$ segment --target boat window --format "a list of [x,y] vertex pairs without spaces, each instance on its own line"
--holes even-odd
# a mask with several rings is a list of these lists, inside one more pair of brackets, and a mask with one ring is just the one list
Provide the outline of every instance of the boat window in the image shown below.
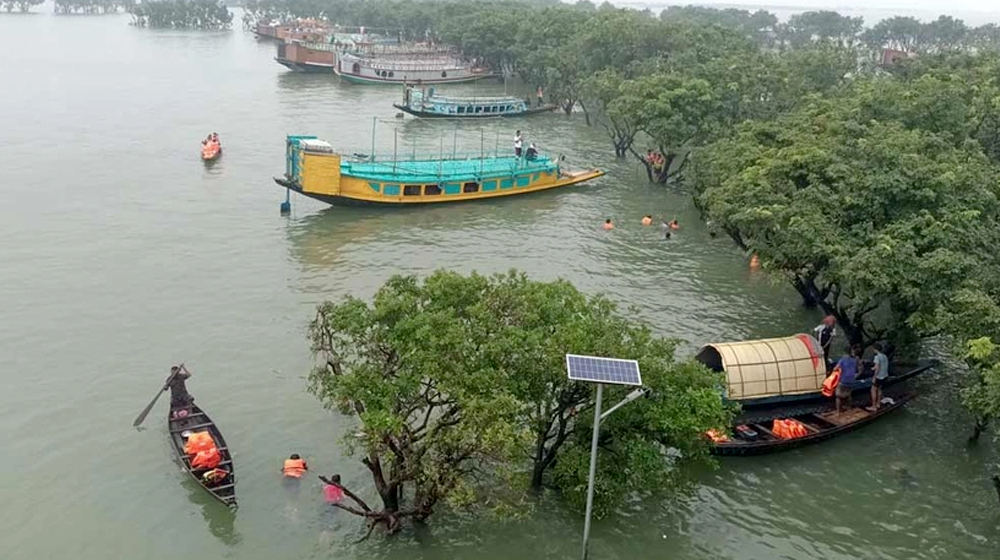
[[360,74],[360,64],[355,62],[352,66],[352,73],[356,74]]
[[391,70],[388,74],[390,78],[394,77],[394,72],[392,71]]
[[421,193],[421,185],[404,185],[404,196],[419,196]]
[[458,113],[460,114],[464,114],[465,112],[465,107],[463,106],[459,106],[458,109]]
[[463,193],[475,193],[479,191],[479,184],[475,182],[467,182],[463,184]]
[[482,113],[482,111],[483,107],[479,106],[478,106],[475,108],[475,112],[478,113]]
[[446,78],[447,77],[447,73],[446,71],[442,71],[441,76],[442,78]]
[[442,193],[440,186],[435,184],[424,185],[424,195],[438,195]]

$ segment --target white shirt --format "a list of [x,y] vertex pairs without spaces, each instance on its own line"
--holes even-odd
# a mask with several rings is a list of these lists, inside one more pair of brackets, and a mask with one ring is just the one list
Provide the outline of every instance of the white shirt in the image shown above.
[[520,136],[516,136],[514,140],[514,147],[517,148],[521,148],[522,146],[522,139]]

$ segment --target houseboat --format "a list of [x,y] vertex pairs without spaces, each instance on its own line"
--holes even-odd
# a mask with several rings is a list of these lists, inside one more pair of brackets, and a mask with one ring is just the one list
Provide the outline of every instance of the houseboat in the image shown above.
[[281,41],[301,40],[306,41],[323,41],[332,32],[329,23],[310,19],[300,19],[289,23],[283,23],[276,21],[258,22],[254,29],[254,33],[257,38]]
[[405,85],[403,102],[393,104],[396,108],[413,115],[426,118],[484,118],[521,116],[552,111],[558,107],[553,104],[546,104],[531,108],[528,101],[514,96],[481,97],[458,97],[437,95],[434,88],[418,88]]
[[336,152],[330,144],[313,136],[286,136],[286,170],[283,177],[275,178],[275,182],[286,189],[331,204],[352,203],[398,205],[455,202],[501,197],[553,189],[582,183],[604,175],[604,171],[597,169],[571,171],[562,167],[560,158],[553,159],[539,154],[531,159],[514,156],[498,156],[450,157],[399,159],[394,156],[383,160],[374,156],[347,156]]

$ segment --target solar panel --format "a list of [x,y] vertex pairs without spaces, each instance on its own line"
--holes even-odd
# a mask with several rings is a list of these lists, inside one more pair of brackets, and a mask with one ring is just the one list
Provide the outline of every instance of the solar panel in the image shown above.
[[637,360],[629,360],[567,354],[566,359],[568,377],[572,380],[611,384],[630,385],[637,386],[642,384]]

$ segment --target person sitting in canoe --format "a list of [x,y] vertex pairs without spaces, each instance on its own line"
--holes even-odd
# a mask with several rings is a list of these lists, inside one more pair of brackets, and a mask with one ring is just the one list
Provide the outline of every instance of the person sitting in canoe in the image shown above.
[[194,397],[187,392],[185,381],[193,375],[186,370],[181,370],[180,366],[172,366],[171,371],[172,378],[168,386],[171,393],[170,407],[172,410],[179,409],[184,409],[190,407],[194,401]]

